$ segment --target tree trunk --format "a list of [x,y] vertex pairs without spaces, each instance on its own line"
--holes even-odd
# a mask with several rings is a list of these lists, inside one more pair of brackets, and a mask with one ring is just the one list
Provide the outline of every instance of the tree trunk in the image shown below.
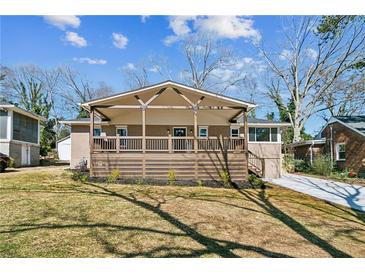
[[296,142],[300,141],[300,133],[301,129],[299,125],[295,125],[293,129],[293,143]]

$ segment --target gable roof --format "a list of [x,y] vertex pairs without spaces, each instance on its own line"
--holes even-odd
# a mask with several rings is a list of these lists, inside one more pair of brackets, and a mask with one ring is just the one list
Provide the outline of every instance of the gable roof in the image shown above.
[[156,88],[171,87],[179,88],[183,88],[191,92],[212,97],[221,100],[241,105],[242,106],[247,107],[248,111],[256,107],[256,104],[239,99],[235,98],[225,95],[218,94],[213,92],[192,87],[176,82],[169,80],[163,82],[152,85],[138,89],[128,91],[120,93],[115,94],[110,96],[100,98],[88,101],[81,104],[81,106],[87,109],[91,105],[112,99],[121,98],[125,96],[130,95],[136,94]]
[[365,137],[365,116],[333,116],[327,123],[319,133],[318,135],[321,135],[323,131],[327,126],[336,122],[337,122],[357,133],[364,137]]

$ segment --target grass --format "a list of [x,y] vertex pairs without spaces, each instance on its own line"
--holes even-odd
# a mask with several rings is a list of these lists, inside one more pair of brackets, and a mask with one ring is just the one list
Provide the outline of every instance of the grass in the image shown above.
[[343,207],[329,204],[302,194],[274,186],[264,190],[243,190],[217,189],[202,187],[155,186],[104,184],[85,184],[72,181],[69,174],[60,168],[45,170],[28,170],[0,174],[0,257],[365,257],[365,214]]

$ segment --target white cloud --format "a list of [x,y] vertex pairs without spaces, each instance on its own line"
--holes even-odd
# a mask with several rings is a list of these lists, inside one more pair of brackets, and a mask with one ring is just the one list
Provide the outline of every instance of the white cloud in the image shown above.
[[202,32],[210,32],[217,35],[220,38],[236,39],[241,38],[249,38],[257,42],[261,40],[261,36],[258,30],[253,27],[254,21],[250,19],[240,16],[208,16],[206,17],[198,17],[194,24],[196,29]]
[[113,43],[114,46],[118,48],[123,49],[125,48],[128,42],[128,38],[127,37],[120,33],[112,33]]
[[79,34],[75,32],[66,32],[65,40],[72,45],[78,47],[85,47],[87,46],[87,42],[83,37],[79,36]]
[[186,36],[193,32],[208,33],[213,34],[216,38],[225,39],[233,39],[244,38],[251,39],[255,44],[261,40],[261,35],[259,31],[253,27],[254,20],[241,16],[171,16],[169,19],[169,26],[172,30],[174,34],[166,37],[164,41],[166,45],[169,45],[184,38]]
[[66,15],[62,16],[43,16],[44,19],[47,23],[52,25],[62,30],[64,30],[68,27],[74,28],[78,28],[80,26],[81,22],[82,21],[78,18],[80,17],[69,15]]
[[310,59],[315,60],[317,58],[318,54],[319,53],[315,50],[311,48],[307,48],[305,52],[306,52],[306,54]]
[[127,63],[126,65],[121,68],[124,70],[135,70],[136,68],[134,64],[132,63]]
[[83,57],[79,58],[73,58],[73,59],[75,62],[91,64],[92,65],[104,65],[108,62],[106,60],[102,59],[94,59],[86,57]]
[[147,19],[151,16],[147,15],[142,15],[141,17],[141,21],[142,23],[146,23]]

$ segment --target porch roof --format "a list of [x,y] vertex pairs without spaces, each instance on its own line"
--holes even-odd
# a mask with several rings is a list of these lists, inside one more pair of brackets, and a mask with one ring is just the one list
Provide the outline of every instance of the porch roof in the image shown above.
[[146,124],[191,124],[193,120],[192,110],[199,112],[199,123],[209,125],[228,125],[229,121],[244,111],[251,111],[255,106],[255,104],[230,97],[191,87],[170,81],[161,83],[140,89],[93,100],[80,105],[88,111],[92,108],[98,116],[115,123],[138,124],[142,123],[140,113],[141,109],[148,109]]
[[237,106],[246,107],[248,111],[256,107],[256,104],[246,101],[225,95],[220,94],[205,90],[196,88],[179,83],[169,80],[164,82],[163,82],[152,85],[138,89],[127,91],[104,97],[88,101],[81,104],[81,106],[87,110],[89,110],[91,106],[98,104],[102,104],[101,105],[115,102],[119,99],[136,95],[144,94],[155,91],[159,89],[166,88],[174,88],[178,89],[183,93],[187,93],[186,95],[192,94],[203,95],[207,97],[213,98],[225,103],[229,103]]

